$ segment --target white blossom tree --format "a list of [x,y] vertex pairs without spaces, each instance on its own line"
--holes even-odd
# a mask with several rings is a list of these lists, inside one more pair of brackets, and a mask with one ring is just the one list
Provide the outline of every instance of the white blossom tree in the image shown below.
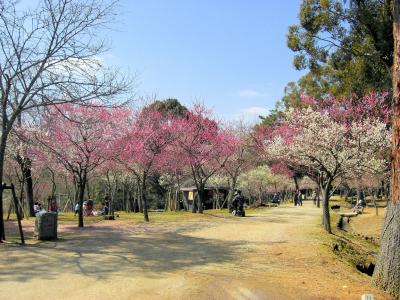
[[331,232],[329,209],[329,197],[333,181],[342,177],[348,178],[361,173],[376,173],[385,168],[386,161],[383,157],[384,150],[388,148],[390,143],[389,132],[383,122],[371,119],[367,119],[349,124],[341,123],[335,120],[327,113],[309,109],[288,110],[284,118],[285,130],[277,131],[278,133],[273,139],[265,142],[267,156],[274,159],[279,159],[291,164],[304,166],[303,172],[312,174],[313,179],[317,173],[317,181],[323,193],[323,222],[326,231]]
[[274,173],[270,167],[266,165],[261,165],[247,172],[240,175],[238,179],[238,185],[248,194],[259,199],[263,198],[263,195],[269,192],[277,192],[291,188],[294,188],[292,180],[288,177],[284,175]]

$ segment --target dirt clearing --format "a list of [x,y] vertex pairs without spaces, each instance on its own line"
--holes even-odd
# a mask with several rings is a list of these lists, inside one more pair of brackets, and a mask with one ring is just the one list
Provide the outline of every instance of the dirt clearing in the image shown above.
[[1,299],[97,299],[314,299],[360,299],[363,293],[373,293],[376,299],[392,299],[386,295],[372,288],[368,276],[358,272],[352,267],[338,260],[320,238],[321,230],[319,225],[320,211],[307,203],[304,207],[285,206],[277,208],[260,209],[244,218],[207,214],[202,218],[177,222],[132,223],[127,221],[101,221],[80,230],[71,225],[61,228],[61,239],[55,242],[46,242],[22,247],[17,245],[1,245],[0,278]]

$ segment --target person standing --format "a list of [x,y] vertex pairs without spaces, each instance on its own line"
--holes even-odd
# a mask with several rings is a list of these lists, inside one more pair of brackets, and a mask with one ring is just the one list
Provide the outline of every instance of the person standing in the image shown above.
[[79,207],[80,207],[78,202],[77,202],[74,209],[74,216],[76,216],[79,212]]
[[49,212],[53,212],[57,213],[58,209],[57,204],[55,200],[52,200],[50,205],[49,208]]
[[297,206],[299,202],[299,190],[296,190],[293,198],[294,204],[294,206]]
[[299,190],[298,193],[298,202],[299,206],[302,206],[302,201],[303,195]]
[[314,207],[315,206],[317,206],[317,194],[315,190],[313,190],[312,193],[311,197],[312,197]]

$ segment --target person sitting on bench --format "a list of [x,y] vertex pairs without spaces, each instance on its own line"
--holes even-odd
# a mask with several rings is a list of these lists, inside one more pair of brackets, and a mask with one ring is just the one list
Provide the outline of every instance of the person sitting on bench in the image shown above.
[[109,209],[107,205],[103,202],[101,202],[99,206],[99,210],[100,209],[95,215],[99,216],[103,216],[108,215],[109,211]]
[[85,208],[84,211],[84,216],[91,216],[95,215],[93,213],[93,201],[92,199],[88,199],[86,202],[86,209],[85,206],[83,207]]
[[353,211],[356,212],[360,214],[362,213],[365,206],[364,203],[365,205],[365,201],[364,201],[361,199],[359,199],[357,204],[354,208]]

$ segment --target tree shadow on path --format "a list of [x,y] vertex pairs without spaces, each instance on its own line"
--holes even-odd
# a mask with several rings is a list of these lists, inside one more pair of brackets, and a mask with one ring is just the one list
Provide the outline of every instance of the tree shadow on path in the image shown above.
[[21,282],[29,281],[33,278],[54,279],[61,274],[70,273],[104,279],[110,276],[137,276],[160,277],[164,273],[197,266],[203,266],[207,264],[219,264],[234,261],[234,256],[242,242],[232,242],[187,236],[179,232],[164,232],[135,235],[126,231],[109,230],[110,228],[93,227],[78,236],[70,236],[63,240],[41,243],[34,245],[21,246],[15,245],[5,245],[2,250],[3,254],[0,259],[0,282],[14,281]]

